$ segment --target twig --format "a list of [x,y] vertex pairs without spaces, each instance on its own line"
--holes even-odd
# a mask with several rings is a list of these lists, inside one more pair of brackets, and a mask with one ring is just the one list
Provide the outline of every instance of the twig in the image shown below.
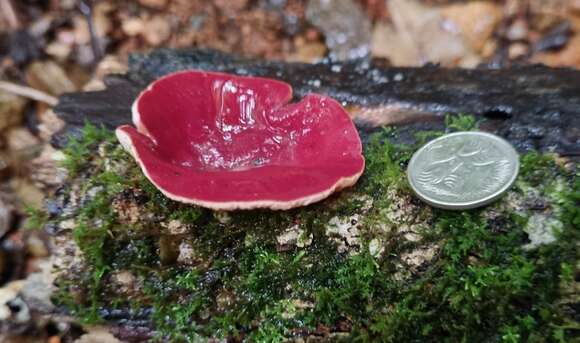
[[100,46],[97,36],[93,20],[93,16],[92,1],[88,0],[83,0],[85,1],[80,1],[79,7],[80,11],[86,19],[88,25],[90,36],[90,41],[94,59],[93,61],[95,66],[102,57],[102,52]]
[[6,20],[7,20],[8,24],[12,30],[15,30],[20,28],[20,23],[17,17],[14,9],[12,4],[10,0],[0,0],[0,13],[2,13]]
[[0,81],[0,89],[13,94],[21,96],[38,101],[43,102],[51,106],[55,106],[58,102],[57,98],[39,90],[29,87],[18,85],[10,82],[4,81]]

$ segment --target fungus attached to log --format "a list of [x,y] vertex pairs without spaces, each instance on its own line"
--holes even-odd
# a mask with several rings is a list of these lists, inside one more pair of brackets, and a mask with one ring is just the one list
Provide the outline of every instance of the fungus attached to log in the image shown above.
[[324,199],[335,191],[353,185],[363,172],[364,162],[360,138],[352,121],[344,109],[333,99],[315,94],[306,95],[300,102],[289,104],[292,94],[292,86],[276,80],[197,71],[186,71],[169,75],[156,81],[141,93],[133,105],[133,121],[136,127],[124,125],[116,129],[117,137],[126,150],[135,158],[146,176],[163,194],[172,199],[214,209],[226,210],[260,208],[285,209],[306,205]]

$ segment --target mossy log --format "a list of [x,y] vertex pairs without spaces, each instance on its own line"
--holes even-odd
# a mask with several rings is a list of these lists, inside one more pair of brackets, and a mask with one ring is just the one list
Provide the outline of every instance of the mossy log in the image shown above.
[[[54,300],[60,310],[84,322],[106,324],[117,337],[127,341],[157,340],[178,341],[218,340],[268,342],[275,341],[475,341],[566,340],[578,336],[578,258],[580,215],[580,186],[577,163],[570,158],[578,149],[577,128],[566,126],[577,123],[576,108],[514,101],[506,115],[464,105],[455,108],[475,116],[448,115],[446,120],[424,121],[424,114],[442,119],[444,110],[434,105],[446,97],[427,98],[425,89],[414,98],[410,92],[406,101],[414,101],[422,114],[407,112],[387,128],[368,130],[368,122],[359,121],[367,167],[358,185],[317,204],[288,211],[264,210],[217,212],[170,201],[151,185],[106,127],[85,126],[78,138],[70,140],[65,150],[69,178],[49,204],[46,228],[54,235],[56,288]],[[519,179],[500,201],[479,209],[455,212],[433,209],[414,198],[405,179],[405,168],[411,155],[422,143],[447,131],[485,129],[506,135],[522,152]],[[391,101],[388,91],[372,93],[372,86],[355,87],[357,79],[372,82],[373,69],[389,75],[393,70],[366,66],[368,72],[357,72],[355,65],[315,66],[247,61],[214,52],[177,52],[165,51],[135,58],[129,76],[117,79],[126,91],[107,100],[108,91],[64,96],[59,109],[73,129],[86,120],[111,127],[128,121],[131,98],[149,79],[185,67],[234,71],[261,75],[277,76],[293,82],[298,96],[305,93],[311,83],[302,80],[291,71],[308,70],[319,82],[317,91],[331,93],[360,113]],[[405,70],[405,76],[420,88],[418,76],[436,75],[446,81],[461,73],[476,85],[478,78],[492,80],[488,75],[509,75],[508,71],[461,71],[429,69]],[[568,93],[570,84],[549,90],[553,101],[579,102],[579,94]],[[482,80],[477,91],[479,103],[494,102],[491,89],[485,98]],[[568,123],[540,120],[556,110]],[[540,137],[524,126],[532,123],[547,131]],[[558,126],[560,138],[547,133],[548,128]],[[542,67],[530,67],[529,71],[548,70]],[[560,154],[544,153],[555,148]],[[333,82],[351,80],[348,85]]]

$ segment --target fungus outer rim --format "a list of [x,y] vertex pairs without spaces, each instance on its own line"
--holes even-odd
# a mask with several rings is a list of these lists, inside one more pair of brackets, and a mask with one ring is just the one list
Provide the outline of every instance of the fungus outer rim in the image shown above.
[[197,205],[215,210],[228,210],[267,208],[275,210],[286,210],[297,207],[305,206],[316,202],[325,199],[333,193],[355,184],[364,171],[365,164],[364,157],[360,172],[346,177],[341,177],[330,187],[321,192],[316,193],[303,197],[287,201],[269,200],[245,201],[234,201],[218,202],[180,196],[167,191],[158,185],[149,174],[144,164],[139,157],[134,146],[131,137],[123,130],[129,126],[127,124],[116,129],[116,136],[126,151],[130,153],[137,162],[147,179],[151,181],[158,190],[170,199],[184,203]]

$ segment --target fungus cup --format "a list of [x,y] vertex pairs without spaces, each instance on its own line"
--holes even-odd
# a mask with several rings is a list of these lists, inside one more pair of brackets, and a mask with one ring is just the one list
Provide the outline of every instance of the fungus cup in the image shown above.
[[121,144],[136,160],[147,178],[166,196],[177,201],[194,204],[213,209],[226,210],[259,208],[288,209],[309,204],[324,199],[334,192],[354,184],[365,169],[360,138],[352,121],[344,109],[333,99],[315,94],[306,95],[300,102],[289,104],[293,91],[290,85],[276,80],[198,71],[186,71],[168,75],[154,82],[138,96],[132,107],[133,122],[136,126],[124,125],[117,128],[116,134]]

